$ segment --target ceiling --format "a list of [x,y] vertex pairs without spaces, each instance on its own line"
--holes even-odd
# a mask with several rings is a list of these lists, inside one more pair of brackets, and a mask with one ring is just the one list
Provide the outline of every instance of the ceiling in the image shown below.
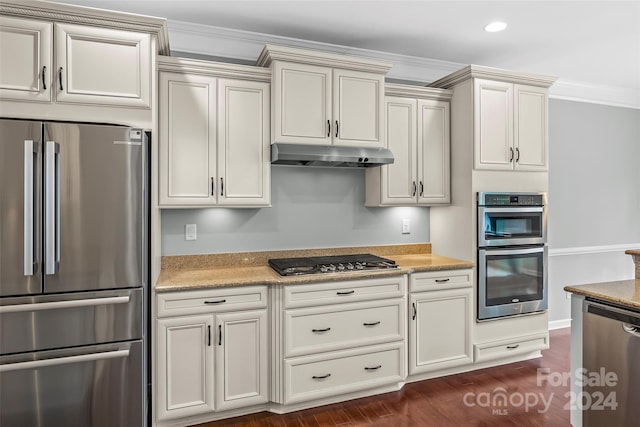
[[[455,1],[404,1],[396,0],[374,1],[328,1],[306,0],[287,1],[147,0],[59,0],[61,2],[163,17],[175,22],[179,21],[247,31],[466,64],[475,64],[556,76],[565,81],[640,91],[640,0],[612,1]],[[486,33],[482,28],[494,19],[508,23],[507,29],[499,33]]]

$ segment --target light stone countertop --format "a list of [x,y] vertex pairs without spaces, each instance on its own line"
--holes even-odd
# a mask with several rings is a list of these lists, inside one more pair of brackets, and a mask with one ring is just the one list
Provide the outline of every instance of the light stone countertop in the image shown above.
[[[473,268],[474,264],[470,262],[441,256],[430,253],[430,245],[403,245],[395,247],[377,247],[351,248],[349,253],[371,253],[393,259],[399,264],[399,269],[387,270],[333,273],[282,277],[267,265],[266,258],[282,256],[282,252],[261,253],[225,254],[218,256],[201,255],[178,257],[167,257],[173,259],[163,260],[163,267],[155,287],[156,293],[164,292],[194,290],[231,286],[300,284],[402,275],[415,272],[438,271]],[[327,249],[332,255],[345,250]],[[305,256],[306,251],[296,251],[295,256]],[[312,250],[307,256],[312,256],[322,250]],[[292,256],[286,252],[285,256]]]
[[640,279],[627,280],[607,282],[589,284],[572,286],[566,286],[564,289],[565,291],[577,294],[626,307],[633,310],[640,310]]

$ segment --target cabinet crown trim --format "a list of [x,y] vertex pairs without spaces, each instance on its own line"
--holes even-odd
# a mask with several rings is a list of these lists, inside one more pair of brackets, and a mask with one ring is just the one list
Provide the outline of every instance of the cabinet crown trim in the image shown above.
[[252,66],[226,63],[166,56],[159,56],[157,60],[157,65],[158,71],[165,72],[172,72],[202,75],[211,77],[228,78],[239,80],[249,80],[270,83],[272,73],[270,69]]
[[534,86],[549,88],[557,79],[557,77],[518,72],[496,68],[473,65],[468,65],[462,69],[429,84],[430,87],[448,89],[462,82],[472,78],[478,78]]
[[453,94],[453,90],[445,89],[433,88],[411,85],[385,83],[385,95],[390,96],[405,97],[421,99],[426,99],[442,101],[450,101]]
[[24,18],[46,20],[58,22],[85,25],[122,30],[135,31],[155,35],[157,39],[157,53],[163,55],[168,55],[170,51],[169,44],[169,38],[166,19],[162,18],[119,12],[87,7],[48,2],[36,0],[15,0],[7,1],[3,0],[0,4],[0,14],[4,15]]
[[270,67],[273,61],[282,61],[350,70],[371,72],[381,74],[386,74],[391,68],[393,64],[380,61],[374,61],[369,59],[347,55],[336,54],[325,52],[267,44],[262,51],[257,61],[257,65],[263,67]]

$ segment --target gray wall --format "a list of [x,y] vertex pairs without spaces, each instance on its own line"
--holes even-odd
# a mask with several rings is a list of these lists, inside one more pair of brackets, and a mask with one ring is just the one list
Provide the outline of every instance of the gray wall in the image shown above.
[[549,238],[549,247],[553,249],[559,248],[640,243],[640,110],[552,99],[550,103]]
[[[162,215],[162,255],[174,255],[335,247],[418,243],[429,242],[429,209],[414,207],[364,208],[365,174],[364,169],[324,168],[272,166],[272,207],[259,209],[234,209],[222,208],[175,210],[163,210]],[[185,241],[184,228],[187,223],[197,224],[198,241]],[[402,218],[410,218],[411,234],[401,235],[401,222]]]
[[624,249],[640,245],[640,110],[552,99],[550,105],[549,234],[549,321],[568,326],[567,321],[570,317],[570,305],[563,286],[634,278],[634,269],[631,257],[624,254]]

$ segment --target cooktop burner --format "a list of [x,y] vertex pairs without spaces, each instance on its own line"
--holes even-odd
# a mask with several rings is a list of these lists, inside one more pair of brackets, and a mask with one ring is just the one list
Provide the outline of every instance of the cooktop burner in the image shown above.
[[294,258],[269,259],[269,265],[282,276],[341,272],[348,272],[377,270],[398,268],[397,264],[392,260],[369,254],[356,254],[352,255],[346,255]]

